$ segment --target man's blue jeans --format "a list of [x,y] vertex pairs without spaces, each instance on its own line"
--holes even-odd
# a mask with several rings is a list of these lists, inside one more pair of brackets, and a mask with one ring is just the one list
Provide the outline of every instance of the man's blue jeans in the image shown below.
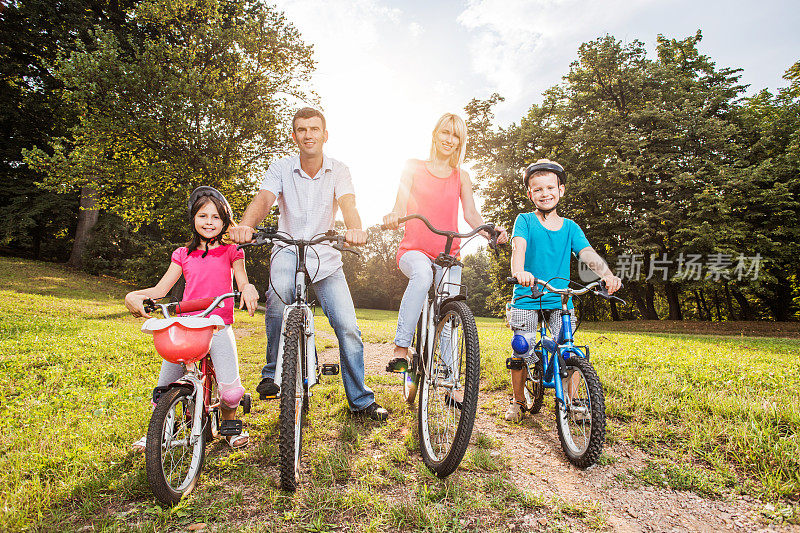
[[[354,411],[365,409],[374,402],[374,394],[364,383],[364,373],[363,344],[357,323],[353,301],[343,272],[340,268],[331,275],[313,283],[315,293],[338,339],[340,351],[341,375],[350,409]],[[267,363],[262,370],[262,378],[274,379],[285,302],[292,303],[294,299],[294,285],[296,269],[296,255],[289,249],[284,249],[272,256],[270,268],[271,283],[267,292],[266,313],[266,333],[268,338]]]

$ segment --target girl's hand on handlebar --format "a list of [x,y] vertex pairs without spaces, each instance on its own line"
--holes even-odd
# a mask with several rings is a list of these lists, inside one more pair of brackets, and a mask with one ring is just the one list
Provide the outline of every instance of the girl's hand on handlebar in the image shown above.
[[239,308],[242,309],[246,307],[249,315],[253,317],[257,307],[259,298],[259,294],[257,288],[253,284],[249,283],[241,290],[240,304]]
[[124,302],[127,309],[136,317],[147,318],[151,318],[151,316],[145,311],[143,303],[149,296],[134,291],[127,294]]
[[613,274],[609,274],[600,279],[605,283],[608,293],[612,294],[621,288],[622,284],[621,279]]
[[364,245],[367,241],[367,234],[364,230],[360,229],[348,229],[345,234],[345,240],[347,244],[356,245]]
[[524,271],[513,273],[513,277],[517,278],[517,283],[525,287],[531,287],[534,283],[536,278],[531,273]]
[[252,227],[244,225],[238,225],[231,228],[228,231],[230,238],[234,243],[238,244],[242,244],[251,242],[253,238],[255,231]]

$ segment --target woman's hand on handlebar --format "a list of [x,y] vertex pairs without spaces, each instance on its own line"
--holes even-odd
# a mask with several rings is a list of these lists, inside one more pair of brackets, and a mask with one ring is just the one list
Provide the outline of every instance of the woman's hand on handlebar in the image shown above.
[[495,229],[498,234],[497,239],[497,244],[505,244],[509,241],[508,236],[506,229],[502,226],[499,226],[495,228]]
[[252,227],[244,225],[237,225],[237,226],[230,228],[228,232],[231,239],[234,243],[238,244],[242,244],[251,242],[253,238],[255,231]]
[[524,271],[513,273],[513,277],[517,278],[517,283],[525,287],[530,287],[534,285],[536,280],[535,276],[528,272]]
[[394,230],[399,228],[399,221],[400,215],[394,212],[391,212],[383,217],[383,227]]
[[249,283],[241,290],[240,303],[239,309],[242,309],[246,307],[249,315],[254,316],[258,304],[259,296],[258,290],[253,284]]
[[125,297],[125,306],[135,317],[148,318],[152,317],[144,310],[144,301],[149,298],[148,296],[136,291],[128,293]]

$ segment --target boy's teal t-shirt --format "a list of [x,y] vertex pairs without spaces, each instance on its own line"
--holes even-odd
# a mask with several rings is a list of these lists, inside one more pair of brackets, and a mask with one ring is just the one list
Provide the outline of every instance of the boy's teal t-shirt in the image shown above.
[[[512,237],[522,237],[527,241],[524,266],[526,271],[560,289],[567,287],[570,276],[570,262],[572,252],[577,256],[581,250],[590,246],[581,228],[571,219],[564,218],[562,227],[556,231],[549,230],[542,225],[535,213],[520,213],[516,219]],[[522,309],[561,309],[560,295],[549,293],[538,299],[525,298],[514,303],[514,307]],[[531,295],[531,288],[515,285],[513,296]],[[573,307],[571,297],[567,308]],[[555,277],[564,279],[551,279]]]

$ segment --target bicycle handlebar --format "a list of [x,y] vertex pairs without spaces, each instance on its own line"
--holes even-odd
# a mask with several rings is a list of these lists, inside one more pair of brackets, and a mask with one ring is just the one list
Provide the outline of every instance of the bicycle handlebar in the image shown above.
[[272,226],[268,227],[256,226],[253,241],[247,243],[239,244],[236,249],[241,249],[248,246],[258,246],[268,244],[274,241],[278,241],[290,245],[296,245],[308,246],[326,243],[330,243],[333,248],[341,252],[348,252],[360,255],[358,251],[344,246],[345,242],[344,235],[338,234],[333,230],[329,230],[326,234],[312,239],[295,239],[277,232],[276,228]]
[[[398,223],[403,223],[413,219],[419,219],[427,226],[429,230],[435,234],[451,238],[468,238],[473,236],[482,231],[486,231],[491,235],[489,245],[493,250],[497,251],[497,238],[500,234],[493,223],[487,223],[479,226],[467,233],[461,233],[450,231],[445,231],[435,228],[425,216],[418,214],[412,214],[398,218]],[[392,229],[385,224],[381,224],[380,228],[384,230]]]
[[212,298],[210,297],[184,301],[174,302],[163,304],[156,303],[153,299],[148,299],[144,300],[144,308],[147,313],[151,313],[159,308],[166,319],[170,316],[170,310],[178,315],[201,310],[205,311],[198,316],[207,317],[224,300],[231,297],[238,298],[241,294],[238,290]]
[[[534,284],[531,295],[523,295],[517,298],[529,298],[536,299],[546,294],[538,289],[539,286],[553,293],[564,295],[574,295],[578,296],[586,293],[591,292],[608,300],[616,299],[625,304],[627,303],[619,297],[609,294],[605,283],[601,280],[597,280],[587,285],[580,289],[575,289],[568,287],[564,289],[559,289],[554,287],[549,283],[543,280],[534,277]],[[507,277],[506,280],[509,283],[519,284],[517,277]]]

